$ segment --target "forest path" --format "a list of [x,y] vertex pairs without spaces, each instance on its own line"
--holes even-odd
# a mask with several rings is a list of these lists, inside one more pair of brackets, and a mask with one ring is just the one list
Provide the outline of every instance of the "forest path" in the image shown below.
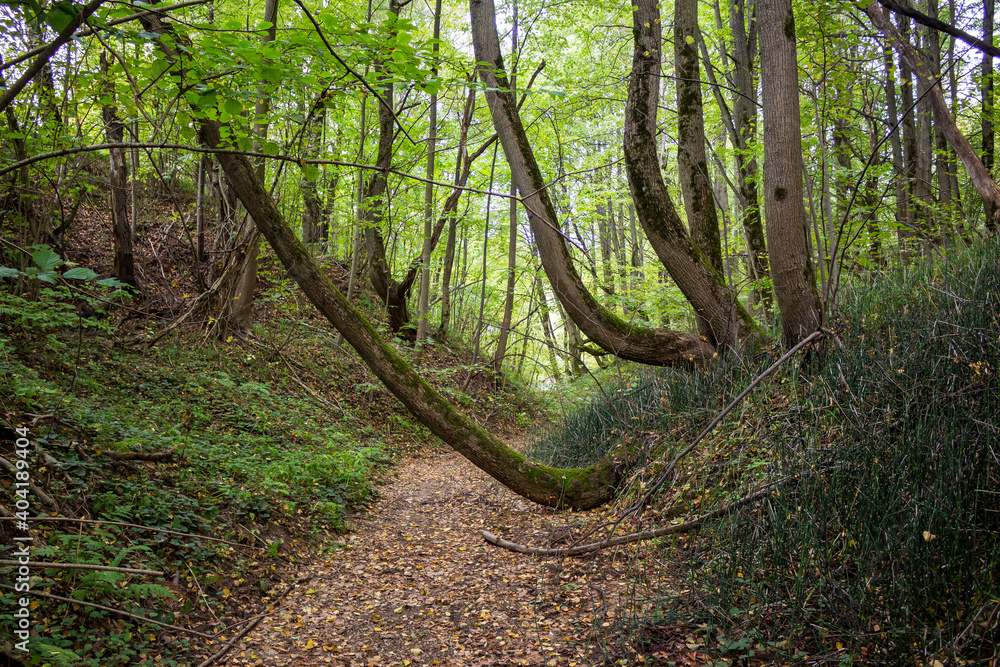
[[299,577],[314,577],[288,593],[278,608],[227,653],[221,664],[290,666],[447,665],[465,666],[508,665],[581,665],[626,664],[604,659],[593,639],[595,629],[612,625],[619,607],[634,592],[628,583],[636,563],[636,547],[605,551],[583,559],[544,559],[505,551],[485,543],[480,534],[484,528],[509,539],[544,546],[560,540],[558,527],[569,523],[592,525],[601,520],[598,511],[565,513],[539,507],[511,493],[455,453],[443,448],[426,450],[402,462],[380,498],[346,539],[349,547],[304,568]]

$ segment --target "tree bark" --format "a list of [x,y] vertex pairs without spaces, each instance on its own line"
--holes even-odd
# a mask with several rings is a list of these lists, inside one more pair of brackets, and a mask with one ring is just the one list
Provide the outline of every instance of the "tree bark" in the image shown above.
[[723,350],[756,333],[756,325],[712,265],[706,254],[692,242],[676,211],[661,173],[656,150],[656,120],[661,72],[662,29],[659,10],[654,0],[638,0],[633,7],[633,26],[634,48],[632,70],[625,113],[624,148],[626,169],[639,220],[655,252],[696,313],[708,323],[709,334],[708,342]]
[[471,16],[476,60],[480,63],[479,74],[485,86],[488,105],[516,185],[521,196],[544,268],[555,294],[570,318],[598,345],[622,358],[655,365],[673,365],[711,358],[714,352],[711,344],[690,335],[674,331],[649,329],[635,326],[621,319],[600,304],[584,285],[575,267],[559,225],[552,201],[517,112],[515,99],[506,77],[496,29],[495,12],[492,0],[471,0]]
[[[116,279],[137,289],[132,238],[132,228],[129,221],[127,188],[128,174],[124,148],[110,148],[109,152],[110,158],[110,197],[114,252],[114,270]],[[124,143],[124,125],[118,116],[116,105],[109,103],[102,106],[102,117],[104,122],[106,139],[110,143]],[[115,93],[106,52],[101,51],[100,62],[105,77],[104,92],[109,98],[114,99]]]
[[[874,25],[881,31],[922,82],[929,87],[928,96],[935,109],[939,111],[941,122],[939,130],[943,132],[967,171],[974,186],[985,202],[989,202],[1000,212],[1000,189],[994,181],[977,154],[957,126],[949,110],[939,85],[929,86],[933,79],[927,67],[919,56],[884,17],[872,3],[863,8]],[[994,227],[1000,220],[994,216],[993,221]]]
[[761,65],[764,112],[764,189],[767,242],[770,253],[772,279],[781,317],[784,346],[791,347],[818,330],[821,324],[821,311],[812,264],[807,248],[807,226],[803,195],[803,166],[795,25],[791,0],[761,0],[759,5]]

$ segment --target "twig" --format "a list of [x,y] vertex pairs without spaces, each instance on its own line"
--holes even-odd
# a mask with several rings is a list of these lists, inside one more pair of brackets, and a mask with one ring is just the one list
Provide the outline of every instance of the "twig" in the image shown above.
[[[145,617],[129,613],[115,608],[65,597],[40,592],[33,590],[26,595],[44,598],[76,605],[86,606],[103,610],[122,616],[168,628],[177,631],[195,635],[208,639],[214,639],[213,635],[206,634],[198,631],[158,621]],[[16,592],[15,588],[11,586],[0,584],[0,589]]]
[[[199,663],[197,667],[208,667],[219,659],[233,647],[235,643],[245,636],[251,631],[268,615],[273,612],[273,608],[272,611],[261,613],[254,619],[242,630],[232,638],[218,651],[210,657]],[[276,598],[277,601],[282,598],[296,586],[309,581],[314,578],[311,575],[298,580],[288,585]]]
[[101,451],[101,454],[113,460],[120,461],[145,461],[149,462],[172,461],[176,449],[173,449],[156,452],[133,452]]
[[[74,563],[56,563],[31,561],[26,565],[37,567],[56,569],[70,569],[93,570],[108,571],[133,574],[164,576],[164,572],[160,571],[128,568],[98,565]],[[0,560],[0,565],[7,565],[12,566],[23,565],[19,561],[11,560]]]
[[685,449],[678,453],[643,497],[624,512],[622,517],[641,512],[648,502],[660,489],[674,470],[678,462],[695,448],[725,417],[747,395],[768,376],[801,349],[808,344],[825,336],[824,331],[815,331],[790,349],[754,380],[728,405],[705,428]]
[[556,549],[532,547],[511,542],[498,537],[486,531],[482,532],[483,538],[489,543],[511,551],[533,555],[562,557],[577,556],[611,547],[690,531],[700,527],[707,521],[728,514],[737,509],[772,493],[780,483],[775,483],[723,507],[690,521],[657,529],[624,535],[589,544]]
[[[158,532],[173,535],[223,543],[234,546],[261,549],[260,547],[229,541],[224,539],[190,533],[176,531],[155,527],[124,522],[58,517],[41,516],[39,517],[29,517],[27,521],[37,521],[68,522],[111,525],[136,528],[154,532]],[[9,520],[13,520],[17,517],[0,517],[0,521]]]
[[[55,510],[59,509],[59,504],[33,482],[29,480],[28,485],[32,493],[47,506],[51,509]],[[17,471],[16,467],[4,458],[0,456],[0,466],[12,475],[15,475]]]

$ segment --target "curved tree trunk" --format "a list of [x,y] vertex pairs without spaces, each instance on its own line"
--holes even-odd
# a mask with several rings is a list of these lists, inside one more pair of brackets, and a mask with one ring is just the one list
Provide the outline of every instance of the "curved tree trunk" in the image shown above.
[[[679,147],[678,156],[679,178],[692,242],[699,248],[717,274],[722,275],[722,253],[718,217],[708,172],[698,48],[701,38],[698,22],[698,0],[675,0],[674,51],[676,83],[678,139]],[[712,324],[700,313],[696,313],[699,332],[709,340],[716,339]]]
[[656,119],[661,73],[661,59],[662,31],[659,12],[655,0],[636,0],[633,10],[634,55],[626,109],[624,140],[625,163],[639,220],[657,255],[698,315],[704,319],[712,336],[709,341],[720,347],[734,344],[757,331],[752,319],[725,285],[720,274],[713,269],[707,255],[693,243],[676,211],[660,171],[656,148]]
[[[548,506],[584,509],[600,505],[612,499],[619,474],[611,462],[603,461],[586,468],[554,468],[531,461],[506,445],[459,411],[414,371],[358,312],[329,279],[280,213],[272,197],[255,177],[250,163],[241,154],[219,153],[219,161],[239,199],[290,274],[317,308],[358,353],[380,381],[433,433],[479,468],[516,493],[534,502]],[[198,118],[198,140],[209,149],[222,146],[219,122],[210,119]],[[170,27],[151,14],[141,19],[146,30],[162,35],[170,32]],[[170,61],[178,62],[177,50],[161,39],[158,44]],[[183,88],[185,71],[175,71],[178,85]]]
[[[556,469],[530,461],[500,441],[456,409],[414,371],[354,308],[329,280],[281,215],[270,196],[254,178],[250,164],[239,154],[220,154],[220,160],[241,201],[286,268],[316,307],[337,329],[390,391],[425,425],[436,435],[478,467],[515,492],[535,502],[549,506],[585,508],[599,505],[611,498],[618,478],[614,466],[607,462],[580,469]],[[205,145],[214,147],[220,144],[217,123],[202,120],[199,135]]]
[[[872,2],[863,9],[872,22],[883,34],[913,71],[926,90],[929,100],[939,117],[939,129],[947,139],[962,162],[974,186],[984,201],[993,204],[995,216],[1000,216],[1000,189],[966,138],[961,132],[949,110],[940,86],[935,80],[927,65],[908,42],[904,40]],[[994,229],[1000,220],[996,217],[988,223],[988,228]]]
[[576,269],[559,226],[556,213],[519,116],[514,95],[505,74],[497,33],[493,0],[471,0],[471,18],[476,61],[490,65],[479,68],[492,118],[511,170],[513,180],[521,196],[544,268],[554,292],[569,316],[584,333],[604,349],[622,358],[655,365],[673,365],[711,358],[714,353],[712,345],[692,335],[669,330],[644,328],[625,321],[601,305],[587,289]]

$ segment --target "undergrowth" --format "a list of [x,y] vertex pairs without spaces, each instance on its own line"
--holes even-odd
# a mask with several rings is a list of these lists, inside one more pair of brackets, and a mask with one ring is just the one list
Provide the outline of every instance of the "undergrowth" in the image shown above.
[[[61,516],[142,526],[31,522],[32,560],[160,570],[164,577],[105,571],[31,567],[31,591],[109,606],[141,617],[211,633],[267,608],[266,596],[285,586],[297,560],[342,547],[335,535],[350,529],[350,513],[361,511],[375,496],[380,475],[397,453],[429,441],[429,432],[411,419],[354,354],[336,347],[329,327],[299,310],[288,312],[289,294],[266,299],[267,319],[247,338],[218,341],[192,330],[148,348],[143,344],[157,324],[148,318],[122,322],[116,317],[81,317],[78,312],[94,303],[62,289],[15,297],[9,282],[0,288],[6,310],[0,314],[0,458],[17,462],[16,438],[25,431],[32,445],[26,457],[32,481],[56,501]],[[19,593],[0,588],[0,635],[6,655],[35,665],[113,667],[153,660],[165,665],[197,664],[213,647],[202,638],[87,606],[32,596],[29,656],[12,650]],[[524,399],[507,402],[511,394],[466,393],[468,408],[488,414],[520,413],[528,407]],[[424,352],[433,382],[454,388],[465,372],[458,362],[437,349]],[[14,523],[0,519],[0,560],[13,557]],[[14,476],[0,470],[1,508],[15,510]],[[13,585],[17,568],[0,564],[0,583]],[[32,496],[30,514],[56,514]]]
[[[666,657],[665,646],[681,646],[711,664],[993,664],[1000,656],[1000,378],[1000,269],[996,242],[956,257],[895,272],[846,291],[822,361],[789,363],[750,394],[689,458],[652,512],[654,516],[696,515],[777,481],[778,491],[693,535],[662,541],[663,557],[643,564],[643,584],[637,584],[630,611],[608,638],[611,653]],[[640,492],[657,471],[774,358],[730,359],[707,371],[656,371],[630,375],[537,443],[534,452],[560,465],[582,464],[610,454],[631,472],[624,486],[626,502]],[[687,564],[665,572],[663,562]],[[678,594],[677,574],[687,580]]]

